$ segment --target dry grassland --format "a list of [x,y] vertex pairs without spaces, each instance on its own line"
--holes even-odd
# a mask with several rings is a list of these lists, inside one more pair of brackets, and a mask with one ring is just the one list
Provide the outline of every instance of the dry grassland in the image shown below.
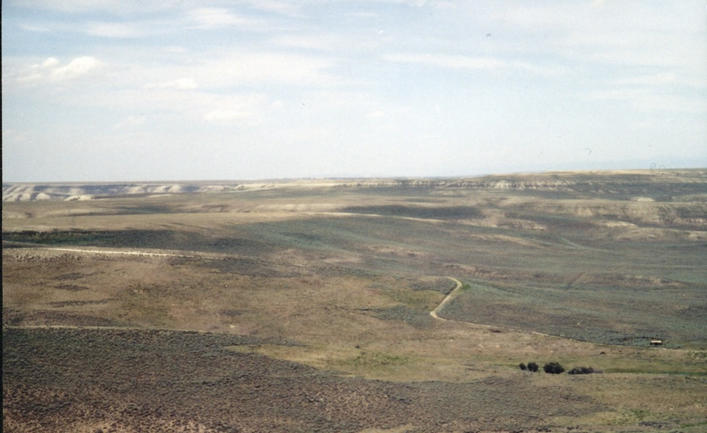
[[[334,432],[602,431],[703,431],[707,422],[707,175],[698,171],[580,173],[435,180],[295,182],[224,191],[128,195],[67,202],[57,200],[6,202],[3,207],[3,427],[8,431],[311,431]],[[554,375],[521,371],[517,364],[531,362],[593,367],[602,374]],[[440,321],[429,314],[455,286],[451,276],[464,284],[458,295],[439,311]],[[662,347],[648,346],[655,337],[665,341]]]

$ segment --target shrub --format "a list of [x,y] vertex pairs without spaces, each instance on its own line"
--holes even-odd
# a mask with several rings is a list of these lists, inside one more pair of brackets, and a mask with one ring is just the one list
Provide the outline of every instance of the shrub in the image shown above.
[[555,362],[551,362],[544,365],[543,369],[546,373],[553,374],[559,374],[565,371],[564,369],[559,363]]
[[525,371],[526,369],[527,371],[527,367],[524,363],[520,363],[519,366],[520,369]]
[[539,365],[534,362],[529,362],[527,365],[527,369],[532,372],[537,372],[539,367],[537,366]]
[[571,375],[578,374],[589,374],[594,373],[594,369],[591,367],[575,367],[568,371],[568,374],[573,374]]

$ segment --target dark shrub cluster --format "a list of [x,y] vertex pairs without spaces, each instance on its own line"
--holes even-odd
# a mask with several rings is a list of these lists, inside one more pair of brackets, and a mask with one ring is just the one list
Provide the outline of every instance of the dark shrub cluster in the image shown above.
[[546,373],[553,374],[560,374],[566,370],[558,363],[556,362],[551,362],[544,365],[543,369]]
[[568,374],[574,375],[575,374],[590,374],[595,372],[595,370],[591,367],[575,367],[568,371]]
[[522,370],[526,370],[532,372],[537,372],[538,370],[538,364],[537,364],[534,362],[530,362],[526,365],[523,363],[519,364],[519,368]]
[[[543,367],[544,372],[550,374],[561,374],[566,370],[557,362],[548,362]],[[568,371],[568,374],[574,375],[577,374],[583,374],[602,373],[602,370],[596,370],[591,367],[575,367]],[[517,366],[524,371],[537,372],[539,368],[535,362],[530,362],[526,365],[525,363],[521,363]]]

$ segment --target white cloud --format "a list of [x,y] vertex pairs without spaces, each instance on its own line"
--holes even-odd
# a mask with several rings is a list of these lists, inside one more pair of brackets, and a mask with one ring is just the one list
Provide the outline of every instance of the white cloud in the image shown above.
[[475,57],[460,55],[448,55],[420,53],[405,54],[401,53],[399,54],[390,54],[383,57],[387,61],[398,63],[411,63],[428,65],[438,67],[456,69],[496,69],[507,65],[505,62],[496,58],[482,57]]
[[227,94],[238,87],[269,84],[298,86],[331,87],[342,82],[330,71],[336,63],[332,59],[322,56],[293,54],[264,51],[243,51],[233,48],[224,50],[213,50],[189,53],[187,61],[180,61],[167,54],[169,61],[149,63],[149,60],[139,60],[134,57],[126,58],[114,57],[111,66],[112,85],[128,88],[135,88],[192,90],[197,88],[221,92]]
[[527,62],[518,61],[514,61],[509,63],[510,66],[517,69],[533,73],[533,74],[549,76],[556,76],[561,75],[567,72],[566,67],[556,66],[542,66],[534,64]]
[[423,53],[399,53],[382,56],[385,60],[396,63],[407,63],[427,65],[441,68],[454,69],[481,70],[514,69],[540,75],[553,76],[565,73],[565,69],[557,66],[543,66],[523,61],[515,61],[492,57],[480,57],[460,55],[446,55]]
[[110,19],[114,17],[104,15],[102,20],[86,20],[78,18],[68,22],[64,20],[48,19],[38,23],[20,24],[19,26],[25,30],[37,32],[51,32],[56,34],[71,33],[77,33],[100,38],[135,39],[153,35],[161,35],[178,32],[192,25],[191,21],[181,17],[168,17],[161,19],[130,19],[126,18]]
[[8,76],[14,77],[17,82],[23,83],[54,82],[73,80],[90,74],[94,72],[102,66],[102,62],[94,57],[89,56],[75,57],[67,64],[61,65],[59,60],[54,57],[49,57],[40,63],[36,63],[26,67],[16,66],[12,72],[8,72]]
[[[181,126],[187,122],[202,121],[217,124],[257,125],[272,108],[272,101],[264,95],[250,92],[204,92],[197,89],[186,91],[170,87],[142,88],[104,92],[97,96],[94,92],[65,94],[61,95],[61,103],[76,107],[92,107],[99,110],[107,108],[129,113],[145,113],[140,116],[147,116],[157,124],[164,122],[175,122]],[[122,120],[121,126],[136,126],[143,117],[132,115]]]
[[225,52],[219,50],[191,54],[188,61],[176,62],[169,53],[169,61],[150,63],[148,58],[142,59],[136,53],[129,56],[113,56],[109,67],[94,57],[87,56],[75,58],[67,63],[51,58],[28,64],[27,60],[9,58],[4,66],[4,77],[20,82],[63,81],[91,75],[99,71],[104,71],[105,85],[118,89],[133,89],[190,90],[201,89],[218,90],[227,94],[237,87],[270,84],[324,88],[345,84],[344,80],[335,75],[333,69],[336,64],[334,58],[318,55],[306,55],[261,51],[257,52],[229,50]]
[[680,2],[655,3],[631,1],[601,2],[559,2],[551,4],[543,3],[511,2],[509,7],[490,8],[487,14],[490,20],[500,25],[499,34],[503,32],[514,34],[521,38],[543,42],[524,44],[521,39],[518,45],[531,52],[543,52],[564,56],[568,59],[620,65],[634,65],[677,66],[694,65],[702,59],[694,55],[704,49],[704,38],[707,27],[703,14],[696,12],[698,2],[684,0]]
[[58,65],[59,64],[59,60],[57,58],[53,57],[49,57],[44,61],[42,62],[41,67],[44,68],[52,68]]
[[371,34],[368,30],[354,35],[343,34],[327,31],[328,32],[292,33],[286,33],[272,38],[268,42],[278,47],[291,48],[335,53],[339,57],[343,52],[350,58],[358,55],[369,56],[379,48],[384,43],[383,39],[376,34]]
[[296,85],[303,85],[328,86],[337,82],[336,78],[326,71],[334,65],[332,61],[324,57],[266,52],[240,52],[221,57],[217,56],[208,56],[209,59],[188,68],[191,73],[188,75],[194,76],[197,81],[205,86],[233,86],[257,83],[280,83]]
[[660,85],[671,84],[676,82],[676,77],[674,73],[656,73],[658,74],[645,75],[641,75],[615,80],[616,84],[623,85],[644,85],[651,86]]
[[59,20],[48,20],[40,23],[22,24],[18,25],[24,30],[36,32],[51,32],[56,34],[69,33],[80,33],[86,35],[103,38],[134,39],[156,34],[163,34],[180,28],[181,22],[177,20],[152,20],[114,21],[86,21],[79,19],[69,23]]
[[425,7],[433,7],[437,8],[446,7],[452,7],[455,3],[454,1],[434,0],[374,0],[375,2],[380,3],[387,3],[407,6],[420,8]]
[[290,16],[300,16],[300,5],[296,2],[292,2],[276,0],[247,0],[246,3],[252,8],[268,12]]
[[63,0],[59,1],[55,0],[8,0],[12,3],[27,8],[38,9],[69,13],[81,13],[104,12],[115,14],[126,14],[152,12],[168,9],[179,5],[181,2],[177,0],[157,1],[131,0]]
[[210,8],[206,7],[204,8],[194,9],[188,12],[189,19],[194,23],[193,27],[199,29],[210,29],[234,26],[246,26],[254,24],[253,20],[235,14],[224,8]]
[[191,78],[180,78],[178,79],[145,85],[145,87],[149,89],[153,88],[162,89],[192,90],[198,88],[197,84],[195,80]]
[[277,45],[292,48],[301,48],[311,50],[329,50],[333,48],[333,45],[331,40],[321,35],[313,36],[291,35],[285,35],[274,38],[272,42]]
[[114,129],[120,129],[133,128],[145,124],[146,120],[145,116],[139,115],[141,116],[129,116],[125,118],[119,122],[114,125]]
[[690,87],[696,89],[702,89],[707,88],[707,81],[698,76],[693,76],[688,73],[678,74],[674,72],[662,72],[651,74],[642,74],[615,80],[613,83],[622,86],[642,86],[656,88],[662,88],[666,90],[673,89],[677,86],[681,86]]
[[36,24],[30,24],[22,23],[18,25],[22,29],[27,31],[43,33],[50,32],[50,28],[47,27],[42,25]]
[[87,25],[85,31],[87,34],[95,36],[113,38],[136,38],[144,36],[146,32],[138,27],[136,24],[130,23],[100,22],[92,22]]
[[368,11],[357,11],[355,12],[350,12],[346,15],[353,17],[359,18],[363,18],[368,20],[377,18],[381,15],[379,13]]
[[645,112],[667,112],[697,114],[707,114],[707,101],[699,97],[691,97],[669,93],[665,93],[653,91],[644,88],[628,87],[594,91],[589,93],[586,98],[590,100],[603,101],[611,101],[628,104],[634,109]]
[[208,112],[204,114],[204,120],[213,123],[226,123],[234,121],[247,119],[253,115],[251,113],[239,110],[231,109],[216,109]]
[[21,83],[29,83],[39,81],[43,78],[42,74],[38,72],[31,71],[29,72],[21,75],[17,77],[17,81]]
[[54,67],[51,71],[49,76],[52,80],[59,81],[75,79],[90,73],[99,67],[102,63],[97,59],[90,56],[76,57],[66,65]]

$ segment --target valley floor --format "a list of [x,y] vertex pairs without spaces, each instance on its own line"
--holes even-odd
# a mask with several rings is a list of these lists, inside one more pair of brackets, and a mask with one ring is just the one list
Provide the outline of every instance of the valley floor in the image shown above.
[[[707,174],[697,170],[668,172],[568,173],[466,179],[272,184],[222,190],[184,185],[165,194],[109,194],[83,201],[51,200],[6,202],[3,207],[3,425],[4,431],[67,432],[193,431],[198,432],[386,432],[553,431],[606,432],[611,431],[700,432],[707,423]],[[543,364],[556,361],[566,368],[586,366],[602,373],[576,375],[543,373]],[[7,190],[19,197],[32,197],[32,186]],[[541,372],[521,371],[519,363],[539,363]],[[42,188],[61,199],[61,187]],[[81,195],[80,186],[72,185],[71,193]],[[663,346],[649,346],[657,338]]]

